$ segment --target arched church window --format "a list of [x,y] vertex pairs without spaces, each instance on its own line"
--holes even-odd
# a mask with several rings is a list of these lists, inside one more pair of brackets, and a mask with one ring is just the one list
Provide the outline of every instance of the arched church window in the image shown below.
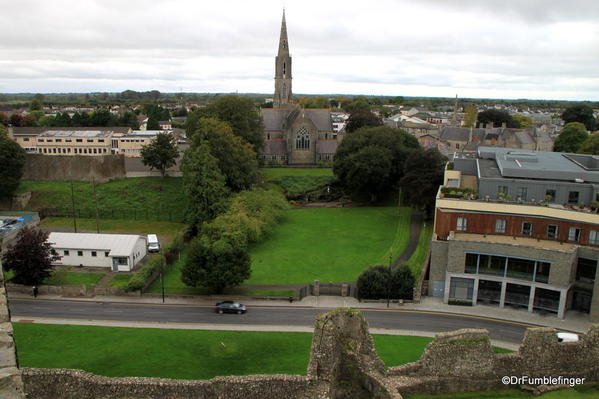
[[284,62],[283,65],[283,75],[286,75],[286,62]]
[[301,150],[306,150],[310,148],[310,137],[308,129],[306,127],[302,127],[297,131],[296,136],[296,149]]
[[281,91],[281,96],[284,100],[287,96],[287,94],[286,85],[284,84]]

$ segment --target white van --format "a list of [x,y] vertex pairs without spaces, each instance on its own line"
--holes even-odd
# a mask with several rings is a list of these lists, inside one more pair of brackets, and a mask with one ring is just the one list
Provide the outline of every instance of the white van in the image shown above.
[[148,248],[148,252],[159,252],[160,250],[160,246],[157,235],[155,234],[148,234],[147,237]]

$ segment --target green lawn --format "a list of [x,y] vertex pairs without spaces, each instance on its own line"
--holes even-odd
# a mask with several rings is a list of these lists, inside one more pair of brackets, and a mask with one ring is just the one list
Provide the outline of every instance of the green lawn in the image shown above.
[[[186,205],[186,198],[184,194],[182,178],[170,177],[166,178],[152,177],[134,178],[113,180],[105,183],[96,183],[96,189],[99,213],[101,218],[119,219],[166,220],[182,221]],[[46,208],[60,208],[64,212],[71,212],[72,203],[70,182],[25,180],[21,182],[18,192],[32,192],[32,197],[28,205],[28,209],[34,211]],[[73,183],[76,212],[82,217],[94,218],[96,206],[91,182],[78,181]]]
[[262,242],[251,247],[252,275],[246,284],[296,284],[309,283],[316,279],[324,283],[333,282],[355,282],[359,274],[369,266],[377,264],[388,264],[388,254],[392,251],[394,258],[407,246],[411,210],[403,207],[399,218],[397,208],[336,208],[302,209],[288,211],[286,219]]
[[221,375],[271,374],[281,373],[292,374],[306,374],[312,334],[302,333],[277,333],[152,329],[121,328],[13,323],[20,365],[25,367],[81,369],[95,374],[113,377],[136,376],[175,378],[180,379],[207,379]]
[[104,273],[89,273],[69,272],[61,270],[55,270],[50,278],[46,279],[44,282],[45,285],[54,285],[58,286],[67,285],[80,285],[85,284],[88,289],[93,285],[98,283],[105,275]]
[[[177,261],[167,269],[164,274],[164,287],[165,293],[171,294],[190,295],[206,295],[211,293],[207,289],[201,288],[189,287],[185,286],[181,280],[181,270],[187,258],[185,250],[181,255],[181,259]],[[158,276],[145,292],[156,293],[162,293],[162,283],[160,278]]]
[[418,280],[423,267],[424,262],[430,245],[432,235],[433,227],[433,221],[427,221],[421,230],[420,235],[418,246],[415,251],[407,262],[415,277],[417,281]]
[[264,176],[267,181],[272,180],[284,176],[333,176],[332,168],[262,168],[261,170]]
[[108,285],[113,288],[125,289],[126,288],[129,281],[133,275],[131,274],[121,274],[114,276],[110,281]]
[[[477,392],[454,394],[432,395],[404,395],[404,399],[529,399],[534,397],[529,394],[518,390],[504,390],[500,391]],[[539,397],[545,399],[595,399],[599,397],[599,386],[578,386],[573,389],[551,392],[545,394]]]
[[[195,379],[206,379],[221,375],[238,375],[279,373],[290,374],[305,374],[308,363],[312,333],[219,331],[131,328],[120,328],[89,326],[50,325],[22,323],[13,323],[15,340],[21,367],[60,368],[81,369],[95,374],[115,377],[126,376],[138,376]],[[374,335],[375,348],[387,366],[396,366],[418,360],[430,338],[399,336]],[[198,321],[203,310],[198,310]]]

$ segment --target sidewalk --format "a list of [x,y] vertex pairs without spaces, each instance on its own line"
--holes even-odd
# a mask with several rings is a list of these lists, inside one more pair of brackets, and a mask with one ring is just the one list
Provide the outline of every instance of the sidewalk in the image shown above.
[[[423,297],[420,303],[401,304],[391,303],[388,309],[386,303],[362,303],[352,297],[326,296],[308,296],[299,301],[292,302],[275,300],[256,300],[240,298],[239,300],[249,307],[303,307],[329,309],[340,307],[349,307],[357,309],[426,312],[433,312],[457,314],[475,317],[481,317],[499,319],[519,323],[531,324],[584,333],[590,328],[591,324],[587,315],[573,312],[569,312],[564,320],[559,319],[553,315],[546,315],[508,308],[501,309],[497,306],[481,305],[470,307],[443,304],[441,298]],[[147,297],[119,296],[75,297],[64,297],[56,295],[40,295],[39,298],[50,300],[66,300],[100,302],[140,303],[151,304],[162,304],[162,298],[158,296]],[[200,297],[182,297],[177,298],[167,297],[165,301],[166,305],[188,305],[213,306],[218,298]],[[19,293],[8,293],[9,299],[31,299],[30,295]]]

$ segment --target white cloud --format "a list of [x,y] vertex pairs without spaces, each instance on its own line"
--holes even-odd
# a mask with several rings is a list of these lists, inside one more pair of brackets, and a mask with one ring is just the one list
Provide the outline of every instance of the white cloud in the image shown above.
[[[299,93],[346,93],[439,96],[528,98],[599,99],[599,3],[595,0],[572,0],[568,2],[549,0],[437,0],[407,1],[379,0],[375,2],[303,0],[287,3],[287,21],[294,66],[294,92]],[[0,0],[0,52],[0,92],[67,92],[141,90],[216,92],[272,92],[275,59],[283,0],[214,2],[191,0],[150,1],[92,0],[27,0],[17,3]]]

